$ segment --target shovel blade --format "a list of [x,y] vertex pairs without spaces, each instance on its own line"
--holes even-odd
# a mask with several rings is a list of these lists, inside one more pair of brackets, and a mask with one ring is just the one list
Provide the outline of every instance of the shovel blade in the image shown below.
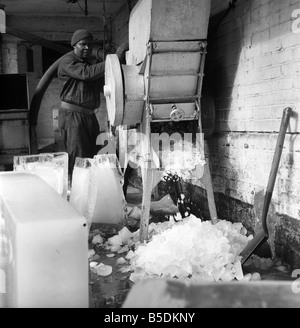
[[263,229],[257,233],[254,237],[246,246],[240,254],[242,257],[241,262],[242,266],[247,260],[260,245],[268,239],[268,235]]

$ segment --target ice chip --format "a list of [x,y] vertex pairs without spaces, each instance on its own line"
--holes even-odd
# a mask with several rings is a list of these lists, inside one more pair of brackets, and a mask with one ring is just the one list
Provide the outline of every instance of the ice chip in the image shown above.
[[134,208],[129,212],[128,216],[131,218],[138,220],[140,220],[142,212],[140,208],[136,207],[132,207]]
[[108,240],[107,240],[110,245],[117,246],[121,246],[123,242],[122,243],[122,239],[120,235],[115,235],[112,237],[108,238]]
[[123,273],[127,273],[127,272],[131,271],[131,267],[129,266],[125,267],[122,267],[118,270]]
[[125,244],[131,237],[132,239],[133,234],[131,233],[127,227],[123,227],[118,233],[120,237],[123,244]]
[[95,273],[101,276],[109,276],[112,272],[112,267],[108,265],[102,264],[104,263],[99,263],[98,265],[93,267],[92,270]]
[[234,278],[234,275],[231,270],[225,270],[224,274],[219,278],[224,282],[229,282],[233,280],[234,280],[235,276]]
[[92,240],[92,244],[103,244],[103,237],[102,239],[101,235],[97,234],[99,235],[94,236],[94,238]]
[[118,254],[128,252],[129,250],[129,249],[128,245],[126,245],[124,246],[116,252],[120,253]]
[[241,281],[248,282],[251,280],[252,275],[253,274],[249,273],[248,274],[247,273]]
[[116,264],[121,265],[126,263],[126,260],[122,257],[121,257],[117,259]]
[[254,272],[256,273],[253,273],[250,280],[253,281],[260,281],[261,280],[261,276],[258,272]]
[[145,278],[145,274],[141,272],[139,273],[137,273],[133,272],[132,274],[131,272],[130,278],[129,276],[130,281],[135,282],[139,281]]
[[287,267],[283,265],[279,266],[276,266],[275,269],[281,272],[283,272],[287,271]]
[[113,252],[118,252],[121,248],[121,246],[119,245],[115,245],[111,246],[110,250]]
[[115,256],[116,255],[112,253],[110,254],[106,254],[107,257],[111,258]]
[[90,267],[93,268],[97,266],[98,264],[98,262],[90,262]]
[[135,254],[131,249],[127,254],[125,258],[128,259],[130,259],[134,257],[135,255]]
[[234,263],[235,277],[238,280],[242,280],[244,277],[243,271],[242,269],[241,262],[242,261],[238,260]]

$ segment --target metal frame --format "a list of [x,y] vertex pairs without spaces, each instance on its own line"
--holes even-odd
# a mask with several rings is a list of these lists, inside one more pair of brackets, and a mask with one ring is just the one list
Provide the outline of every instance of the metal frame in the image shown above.
[[[167,119],[155,120],[152,119],[153,111],[153,104],[191,103],[195,102],[195,116],[181,119],[185,121],[192,120],[198,120],[199,127],[199,131],[202,132],[201,112],[201,96],[204,73],[204,67],[207,42],[205,41],[199,41],[200,50],[198,47],[192,51],[201,51],[201,56],[198,74],[197,87],[196,85],[197,94],[193,96],[181,97],[176,97],[154,98],[150,98],[151,74],[152,57],[156,49],[162,52],[159,42],[149,42],[147,49],[147,54],[142,66],[141,72],[144,76],[147,82],[145,100],[145,108],[142,125],[142,131],[146,136],[148,141],[146,153],[147,155],[142,169],[143,185],[142,212],[140,226],[140,242],[144,242],[148,240],[148,231],[150,211],[150,207],[154,172],[155,168],[152,164],[150,137],[151,133],[151,122],[164,122],[171,121]],[[212,223],[217,223],[217,214],[214,199],[211,176],[209,168],[208,157],[205,156],[207,163],[205,166],[204,175],[204,180],[206,188],[209,207]],[[182,53],[180,42],[176,42],[177,47]],[[186,41],[185,46],[189,43]]]

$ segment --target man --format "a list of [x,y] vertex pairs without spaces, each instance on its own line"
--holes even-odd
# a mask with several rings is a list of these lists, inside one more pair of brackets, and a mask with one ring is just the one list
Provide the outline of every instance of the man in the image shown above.
[[[105,62],[91,64],[91,58],[93,46],[93,35],[87,30],[81,29],[75,31],[71,39],[71,45],[75,50],[62,57],[59,63],[57,71],[60,85],[61,108],[59,112],[59,126],[62,136],[63,143],[69,156],[69,175],[71,179],[76,157],[91,158],[98,152],[96,141],[99,132],[99,124],[94,111],[100,106],[100,92],[103,91],[105,66]],[[128,50],[128,44],[124,43],[117,49],[116,53],[120,61],[122,61],[126,50]]]

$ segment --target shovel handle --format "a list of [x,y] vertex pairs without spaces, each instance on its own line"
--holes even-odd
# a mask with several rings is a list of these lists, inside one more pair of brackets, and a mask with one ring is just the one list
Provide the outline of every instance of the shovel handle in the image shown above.
[[255,250],[258,247],[265,241],[268,239],[268,231],[266,222],[269,205],[271,200],[276,178],[277,173],[282,151],[286,132],[289,122],[290,117],[292,112],[291,108],[287,107],[284,110],[276,146],[270,173],[267,187],[265,195],[261,219],[262,223],[262,228],[246,246],[240,254],[242,258],[241,260],[242,266],[252,254]]
[[268,236],[268,231],[266,222],[267,216],[268,211],[275,183],[278,169],[282,152],[286,131],[289,124],[289,121],[292,111],[290,107],[284,109],[279,132],[276,145],[272,163],[267,187],[265,195],[262,213],[262,226],[264,231]]

